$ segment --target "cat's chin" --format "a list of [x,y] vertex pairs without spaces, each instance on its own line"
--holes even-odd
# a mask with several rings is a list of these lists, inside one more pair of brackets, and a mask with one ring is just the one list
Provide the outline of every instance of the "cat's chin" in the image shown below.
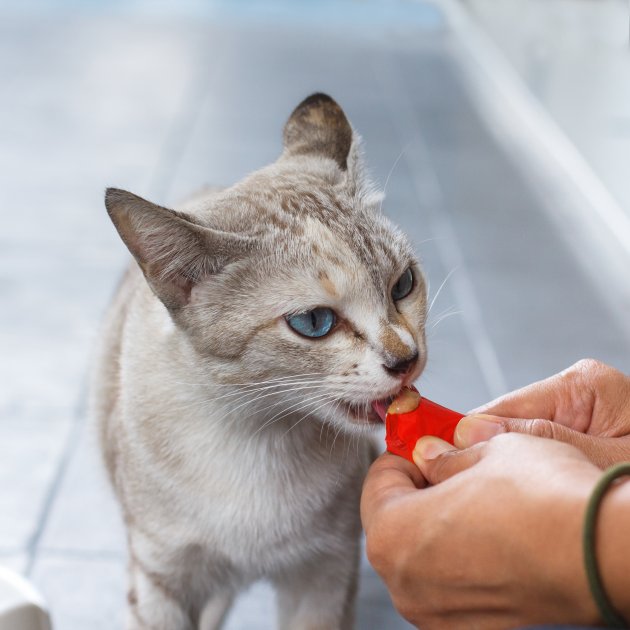
[[356,405],[349,403],[342,403],[342,407],[348,422],[353,425],[366,426],[380,426],[383,424],[384,420],[375,408],[376,401],[368,404]]

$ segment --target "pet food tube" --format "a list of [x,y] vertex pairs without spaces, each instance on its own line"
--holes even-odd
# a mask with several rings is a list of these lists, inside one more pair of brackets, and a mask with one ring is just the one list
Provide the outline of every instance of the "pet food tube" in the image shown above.
[[391,453],[401,456],[413,462],[412,454],[418,439],[424,436],[435,436],[453,444],[455,427],[459,421],[464,415],[439,405],[420,395],[415,388],[405,388],[389,406],[386,417],[386,438],[387,450]]

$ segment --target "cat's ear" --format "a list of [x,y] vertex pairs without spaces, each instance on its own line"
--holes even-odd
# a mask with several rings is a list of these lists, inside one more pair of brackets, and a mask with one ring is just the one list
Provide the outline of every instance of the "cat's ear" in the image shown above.
[[124,190],[110,188],[106,190],[105,203],[109,215],[125,244],[138,263],[153,291],[171,311],[187,305],[193,285],[204,277],[217,272],[228,263],[245,255],[250,243],[244,236],[215,230],[196,224],[192,218],[186,215],[154,204]]
[[297,106],[286,123],[283,136],[285,151],[290,155],[305,155],[310,154],[319,155],[333,159],[343,171],[348,169],[348,159],[352,145],[353,135],[351,126],[341,107],[329,96],[321,93],[316,93],[308,97]]

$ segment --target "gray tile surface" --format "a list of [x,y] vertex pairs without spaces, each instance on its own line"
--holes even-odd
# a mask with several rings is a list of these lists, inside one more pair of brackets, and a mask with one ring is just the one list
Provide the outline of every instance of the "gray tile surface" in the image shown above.
[[45,598],[50,603],[53,626],[55,630],[66,628],[72,629],[109,630],[123,627],[124,612],[121,603],[126,601],[126,590],[124,580],[124,561],[118,558],[110,559],[86,554],[78,555],[49,553],[43,552],[38,557],[31,576]]
[[23,416],[0,418],[0,505],[0,552],[24,553],[32,545],[32,540],[39,528],[45,507],[46,499],[54,480],[60,458],[64,454],[70,428],[70,424],[67,418],[56,418],[47,410],[42,413],[42,419],[35,419]]
[[83,554],[123,558],[125,545],[124,529],[119,511],[107,480],[100,454],[97,448],[97,437],[92,425],[87,424],[84,428],[75,446],[64,475],[59,485],[58,494],[51,508],[40,542],[41,551],[79,555]]
[[[628,4],[618,0],[603,0],[593,3],[570,0],[543,4],[533,0],[509,0],[499,3],[489,0],[467,0],[473,16],[496,44],[538,101],[542,104],[603,181],[626,213],[630,213],[630,188],[627,184],[626,165],[630,159],[630,122],[627,105],[630,98],[630,66],[627,62],[628,34]],[[519,20],[512,19],[515,11],[519,14]]]
[[[434,296],[446,279],[432,309],[429,338],[431,360],[420,384],[427,395],[464,411],[500,393],[562,368],[584,355],[595,355],[630,371],[629,335],[600,297],[607,285],[605,275],[595,283],[550,219],[530,177],[488,130],[489,121],[472,105],[454,61],[458,46],[439,8],[429,2],[328,0],[318,4],[285,2],[74,3],[6,2],[0,9],[0,77],[6,89],[0,102],[0,383],[0,562],[29,574],[50,602],[56,630],[121,628],[124,602],[124,532],[96,450],[94,430],[84,419],[85,374],[99,319],[127,257],[101,207],[105,185],[124,186],[162,203],[172,203],[205,184],[226,185],[276,157],[280,149],[280,131],[287,114],[303,96],[318,89],[334,94],[365,139],[368,164],[388,195],[383,208],[409,233],[423,258]],[[364,559],[358,616],[360,630],[409,628],[395,613],[383,585]],[[275,617],[273,595],[266,584],[258,584],[242,595],[228,620],[228,630],[270,628]]]

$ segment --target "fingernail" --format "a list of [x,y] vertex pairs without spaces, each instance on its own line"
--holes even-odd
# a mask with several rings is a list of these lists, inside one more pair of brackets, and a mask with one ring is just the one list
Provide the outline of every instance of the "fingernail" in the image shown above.
[[497,417],[484,414],[475,414],[461,419],[458,424],[455,431],[455,441],[459,448],[466,448],[475,444],[489,440],[492,437],[506,431],[501,423],[502,419]]
[[453,446],[446,442],[436,437],[429,436],[418,439],[413,454],[414,462],[431,460],[448,451],[453,450]]

